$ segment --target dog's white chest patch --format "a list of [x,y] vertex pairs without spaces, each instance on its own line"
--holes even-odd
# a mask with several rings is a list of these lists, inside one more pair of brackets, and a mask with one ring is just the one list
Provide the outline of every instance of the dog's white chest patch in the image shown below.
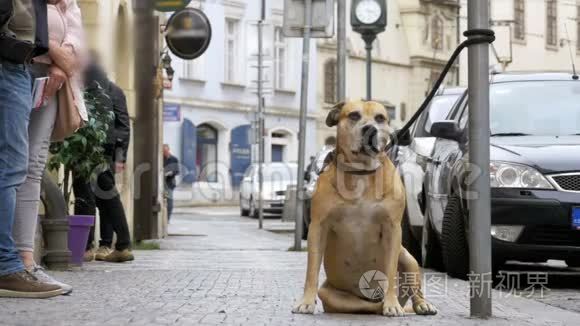
[[385,219],[383,206],[379,203],[365,202],[355,204],[341,207],[338,211],[337,215],[332,224],[332,229],[336,232],[339,237],[350,238],[355,247],[361,246],[364,247],[370,243],[376,243],[380,241],[381,228],[382,224]]

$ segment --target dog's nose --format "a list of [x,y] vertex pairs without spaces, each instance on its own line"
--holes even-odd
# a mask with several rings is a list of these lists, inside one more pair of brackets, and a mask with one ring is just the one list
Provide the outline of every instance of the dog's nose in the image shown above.
[[362,128],[362,140],[363,144],[362,144],[365,151],[370,154],[371,152],[378,153],[379,151],[377,141],[378,143],[378,130],[375,126],[369,125],[367,125]]
[[375,127],[371,125],[365,125],[367,126],[363,126],[362,131],[363,136],[366,140],[367,139],[371,138],[376,135],[377,131],[376,127]]

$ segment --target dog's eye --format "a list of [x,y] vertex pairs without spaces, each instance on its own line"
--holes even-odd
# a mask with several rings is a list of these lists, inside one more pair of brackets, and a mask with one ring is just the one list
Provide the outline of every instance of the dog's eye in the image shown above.
[[351,112],[348,116],[350,120],[355,121],[359,121],[361,119],[361,115],[360,113],[355,111],[356,112]]
[[384,123],[386,119],[384,115],[380,114],[375,116],[375,121],[378,123]]

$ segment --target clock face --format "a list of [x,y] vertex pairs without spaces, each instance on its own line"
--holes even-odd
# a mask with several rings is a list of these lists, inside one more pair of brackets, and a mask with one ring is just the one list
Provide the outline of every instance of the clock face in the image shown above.
[[356,6],[355,12],[357,19],[361,22],[365,24],[372,24],[376,22],[380,17],[382,13],[380,5],[374,0],[363,0]]

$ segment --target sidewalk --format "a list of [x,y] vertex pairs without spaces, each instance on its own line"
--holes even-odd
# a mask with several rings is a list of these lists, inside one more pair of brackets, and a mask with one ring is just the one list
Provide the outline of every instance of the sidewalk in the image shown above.
[[[161,243],[162,250],[136,252],[136,262],[117,265],[97,262],[88,264],[81,271],[52,273],[75,287],[71,296],[38,301],[7,299],[0,300],[0,324],[5,325],[411,325],[578,325],[580,314],[547,305],[531,299],[501,296],[494,290],[494,318],[486,321],[468,318],[469,304],[467,283],[453,279],[448,280],[446,295],[426,295],[439,310],[439,315],[428,317],[409,315],[403,318],[391,319],[381,316],[337,315],[322,313],[320,303],[316,315],[294,315],[290,312],[295,301],[301,297],[306,265],[306,252],[288,252],[293,240],[293,234],[257,230],[257,220],[239,217],[236,210],[227,208],[195,209],[178,209],[170,229],[171,237]],[[277,220],[265,220],[265,228],[278,224]]]

